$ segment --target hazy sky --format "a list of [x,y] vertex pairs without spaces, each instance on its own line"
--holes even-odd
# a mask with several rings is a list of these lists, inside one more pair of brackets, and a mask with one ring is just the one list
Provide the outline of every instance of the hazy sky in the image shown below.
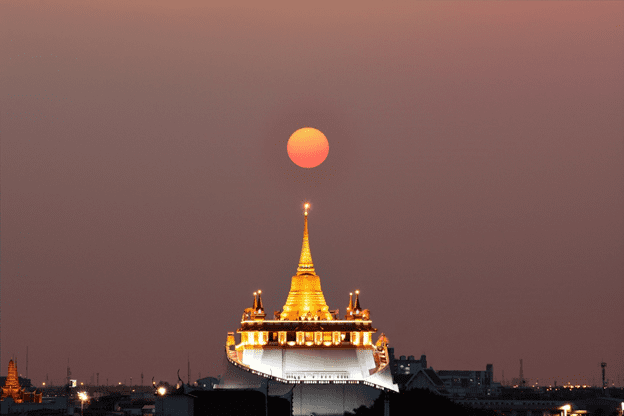
[[[159,379],[175,381],[178,368],[185,381],[188,356],[194,377],[220,374],[227,332],[238,329],[243,309],[252,305],[252,292],[261,288],[268,314],[283,307],[300,254],[303,223],[302,201],[311,200],[310,233],[312,254],[329,307],[344,313],[350,291],[360,288],[362,306],[370,309],[374,326],[387,335],[397,355],[425,355],[435,370],[484,370],[487,363],[494,364],[496,379],[517,377],[522,357],[525,377],[542,382],[599,382],[601,360],[607,361],[607,377],[624,384],[624,2],[407,2],[391,6],[353,2],[339,6],[324,2],[243,3],[135,1],[3,1],[0,5],[0,73],[2,338],[0,374],[5,374],[9,358],[17,356],[19,372],[25,375],[25,354],[29,346],[29,375],[37,385],[46,380],[64,382],[68,357],[74,378],[86,382],[99,371],[101,383]],[[322,130],[330,142],[329,158],[317,169],[301,169],[288,160],[286,143],[291,133],[306,125]]]

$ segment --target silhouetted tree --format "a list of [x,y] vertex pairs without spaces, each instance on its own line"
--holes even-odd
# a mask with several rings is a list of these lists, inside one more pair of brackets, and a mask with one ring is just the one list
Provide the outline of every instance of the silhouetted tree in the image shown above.
[[[390,410],[391,414],[399,414],[403,416],[425,416],[430,415],[435,416],[442,415],[465,416],[495,416],[493,411],[469,408],[455,403],[443,396],[434,393],[428,390],[419,389],[415,389],[405,392],[390,394]],[[384,412],[384,397],[381,395],[370,408],[362,406],[352,412],[345,412],[344,416],[383,416]]]

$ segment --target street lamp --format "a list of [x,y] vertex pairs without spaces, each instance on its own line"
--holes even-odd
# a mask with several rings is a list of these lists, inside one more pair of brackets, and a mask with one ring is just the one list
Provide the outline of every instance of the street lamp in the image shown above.
[[567,416],[567,412],[571,410],[571,406],[568,404],[561,407],[560,408],[562,411],[563,409],[563,416]]
[[89,398],[86,392],[83,391],[78,393],[78,396],[81,402],[81,415],[84,416],[84,404]]

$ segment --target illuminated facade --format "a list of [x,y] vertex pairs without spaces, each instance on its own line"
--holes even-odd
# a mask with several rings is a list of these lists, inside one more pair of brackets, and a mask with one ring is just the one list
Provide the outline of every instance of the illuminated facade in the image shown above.
[[[254,293],[253,307],[244,310],[240,327],[237,331],[240,336],[240,342],[236,343],[235,334],[231,332],[227,335],[226,354],[229,363],[228,373],[219,388],[242,387],[253,383],[252,378],[243,376],[240,372],[247,372],[269,384],[271,388],[279,390],[277,384],[292,385],[329,385],[323,400],[337,390],[369,388],[369,394],[378,395],[380,391],[399,391],[393,382],[389,364],[387,339],[383,334],[373,343],[373,335],[377,330],[372,325],[369,310],[361,308],[358,290],[351,295],[345,316],[340,320],[338,310],[329,310],[321,288],[320,277],[316,274],[310,251],[308,228],[308,204],[306,204],[302,250],[296,274],[292,277],[290,291],[283,309],[274,313],[273,319],[267,319],[262,301],[261,291]],[[297,394],[295,388],[293,408],[297,414]],[[334,414],[328,409],[317,413]],[[338,409],[336,414],[342,414],[342,410]]]
[[30,392],[25,391],[19,384],[18,374],[16,366],[13,360],[10,360],[8,367],[8,372],[5,384],[2,388],[2,393],[0,400],[4,400],[7,398],[12,398],[15,403],[22,403],[27,402],[38,403],[42,403],[42,393]]

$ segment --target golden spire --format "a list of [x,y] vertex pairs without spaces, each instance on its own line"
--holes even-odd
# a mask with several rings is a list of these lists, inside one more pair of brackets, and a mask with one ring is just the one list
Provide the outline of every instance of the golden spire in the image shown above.
[[357,313],[361,312],[362,309],[361,308],[359,298],[359,290],[356,290],[355,293],[356,293],[356,297],[355,304],[354,308],[356,312]]
[[353,308],[353,293],[351,292],[350,291],[349,304],[347,308],[347,312],[350,312]]
[[262,301],[261,296],[261,290],[258,290],[258,295],[257,299],[256,312],[261,311],[263,312],[264,310]]
[[305,209],[304,214],[304,231],[302,247],[299,263],[297,270],[297,275],[315,275],[315,272],[310,250],[309,242],[308,223],[308,216],[309,202],[304,205]]
[[301,254],[299,264],[296,275],[292,277],[290,291],[286,303],[280,316],[280,320],[299,320],[301,317],[311,315],[321,320],[332,320],[333,318],[325,301],[323,293],[321,289],[320,278],[316,275],[310,252],[308,229],[308,215],[309,203],[305,203],[304,233]]
[[253,292],[254,299],[253,308],[252,308],[255,313],[256,310],[258,305],[257,298],[257,292]]

